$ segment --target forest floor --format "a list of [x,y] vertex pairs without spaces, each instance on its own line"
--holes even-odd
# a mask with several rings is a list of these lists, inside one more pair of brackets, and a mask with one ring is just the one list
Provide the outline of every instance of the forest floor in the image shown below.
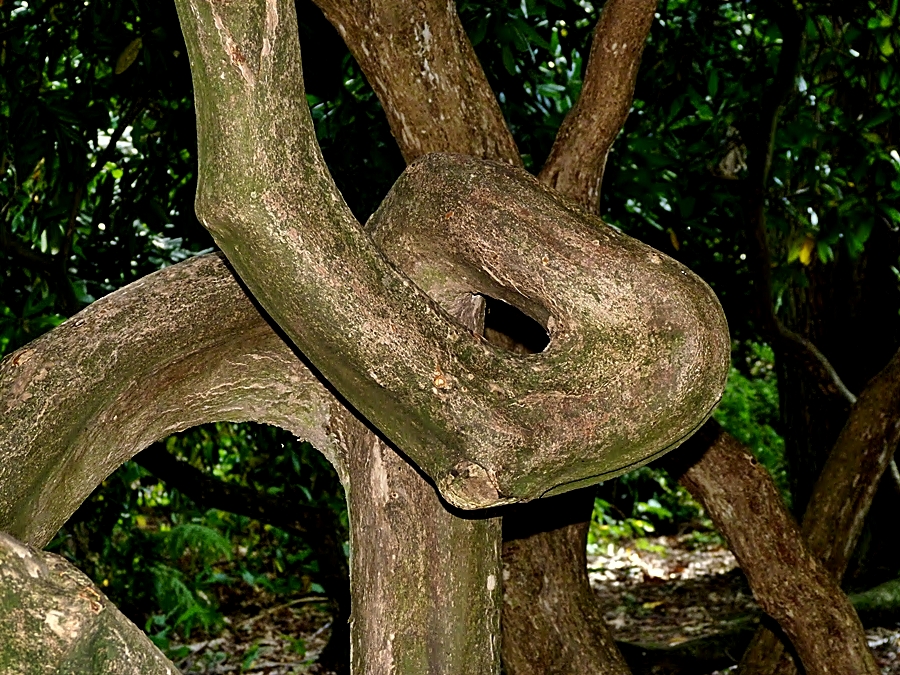
[[[761,614],[732,555],[714,536],[695,534],[657,537],[596,547],[588,557],[589,576],[616,640],[632,652],[628,660],[639,659],[642,644],[674,653],[691,644],[702,644],[720,654],[732,650],[736,659]],[[256,675],[296,675],[319,673],[313,664],[329,635],[330,619],[324,598],[300,598],[288,603],[268,602],[264,596],[248,598],[241,612],[228,618],[226,630],[217,638],[182,646],[183,656],[175,661],[184,673],[252,673]],[[900,626],[866,628],[867,638],[884,675],[900,675]],[[679,672],[685,675],[709,675],[734,672],[735,668],[686,665],[682,660],[676,672],[663,665],[654,670],[634,668],[641,673]],[[716,642],[716,635],[729,634],[731,642]]]

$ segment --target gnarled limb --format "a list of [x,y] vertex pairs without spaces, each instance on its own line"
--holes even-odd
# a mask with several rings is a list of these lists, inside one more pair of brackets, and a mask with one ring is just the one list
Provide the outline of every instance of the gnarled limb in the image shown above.
[[33,545],[44,546],[93,489],[123,462],[157,440],[178,431],[211,421],[256,421],[288,429],[320,449],[342,474],[341,460],[326,426],[337,408],[333,398],[264,319],[219,256],[203,256],[162,270],[99,300],[69,320],[0,362],[0,449],[0,528]]
[[[622,673],[628,670],[597,607],[595,597],[587,578],[583,559],[594,500],[594,489],[586,488],[580,493],[561,499],[567,509],[548,511],[536,518],[537,505],[504,516],[504,576],[506,583],[503,622],[504,662],[511,675],[555,673]],[[607,0],[595,32],[581,95],[560,129],[539,180],[578,202],[591,213],[599,210],[601,185],[608,153],[629,112],[643,48],[653,20],[657,0]]]
[[[555,343],[525,369],[518,356],[492,347],[453,321],[384,258],[344,205],[321,158],[304,98],[293,4],[285,0],[260,1],[252,11],[240,4],[179,0],[180,15],[191,55],[197,101],[200,173],[197,211],[256,298],[333,386],[433,479],[446,499],[461,508],[477,508],[529,499],[606,477],[681,441],[709,411],[720,395],[727,354],[724,322],[715,297],[701,282],[667,258],[575,212],[550,191],[543,192],[521,172],[475,161],[413,164],[404,175],[422,191],[440,192],[441,185],[429,182],[428,171],[440,167],[468,203],[417,204],[416,221],[434,232],[432,247],[448,234],[457,241],[454,261],[468,269],[483,268],[525,311],[545,320]],[[635,396],[631,406],[612,405],[622,388],[612,382],[618,374],[636,370],[637,381],[657,383],[648,397]],[[642,302],[630,316],[627,309],[648,284],[679,300],[678,310]],[[595,277],[576,284],[560,273],[579,260],[618,260],[614,267],[584,266]],[[568,419],[584,419],[580,435],[570,434]],[[459,240],[464,236],[481,236],[485,243],[477,248]],[[516,209],[514,198],[528,199],[530,215]],[[400,213],[409,205],[389,197],[390,209]],[[521,259],[526,246],[528,268],[508,262]],[[248,166],[232,159],[250,154],[254,161]],[[470,211],[476,201],[492,215]]]
[[560,128],[548,159],[540,174],[540,180],[579,202],[587,211],[598,212],[600,204],[600,192],[607,156],[629,113],[642,53],[655,13],[658,0],[606,0],[595,31],[581,94]]
[[431,152],[452,152],[502,161],[519,167],[522,162],[497,102],[458,17],[453,0],[376,0],[372,1],[316,0],[328,20],[337,28],[381,101],[393,134],[407,163]]
[[[352,625],[354,660],[369,669],[390,659],[401,675],[421,675],[424,662],[444,673],[497,673],[499,651],[480,647],[493,644],[498,618],[499,526],[496,520],[469,520],[449,515],[429,484],[376,437],[318,380],[262,315],[219,256],[203,256],[160,271],[109,295],[0,363],[0,528],[38,546],[45,544],[91,491],[117,466],[155,440],[193,425],[217,421],[256,421],[286,428],[320,448],[336,467],[345,487],[351,514],[351,569],[355,617]],[[391,618],[390,633],[379,623],[362,619],[371,615]],[[392,535],[383,538],[371,527],[374,519]],[[480,649],[478,658],[462,659],[475,649]],[[404,556],[404,565],[393,564],[394,556]],[[406,595],[407,587],[422,592]]]
[[709,421],[686,445],[679,457],[672,459],[681,465],[681,481],[701,502],[725,537],[747,577],[755,597],[764,611],[775,619],[787,635],[809,674],[847,673],[876,675],[879,671],[866,643],[864,631],[852,606],[835,580],[804,544],[798,527],[785,508],[768,473],[740,443],[713,421]]

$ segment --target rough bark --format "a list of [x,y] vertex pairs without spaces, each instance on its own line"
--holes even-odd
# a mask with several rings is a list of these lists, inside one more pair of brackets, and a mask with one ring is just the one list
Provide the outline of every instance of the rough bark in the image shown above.
[[[386,111],[397,141],[409,162],[427,150],[473,155],[518,164],[519,159],[484,77],[459,26],[451,3],[382,3],[364,7],[323,1],[318,3],[339,30],[366,73]],[[542,647],[562,635],[581,635],[581,642],[593,646],[576,655],[569,649],[571,670],[598,672],[621,665],[621,658],[606,659],[615,649],[612,638],[592,607],[592,592],[580,569],[570,575],[571,562],[567,552],[583,548],[593,499],[583,496],[575,499],[585,503],[580,523],[561,528],[532,537],[527,534],[530,517],[514,513],[505,515],[505,521],[523,538],[504,549],[507,576],[503,617],[504,651],[517,650],[520,656],[505,658],[507,672],[545,672],[546,655],[553,652]],[[557,172],[563,174],[558,186],[567,195],[576,199],[595,179],[598,186],[606,154],[628,110],[638,62],[653,10],[634,21],[634,3],[607,2],[588,74],[587,90],[595,93],[567,120],[574,131],[556,149]],[[567,181],[581,156],[566,164],[566,156],[584,140],[601,159],[591,158],[587,165],[598,174],[582,183]],[[527,594],[535,589],[528,578],[555,578],[554,585],[569,588],[568,593],[558,594],[552,607]],[[413,37],[405,43],[393,38],[398,8],[413,20],[402,28]],[[441,57],[436,65],[424,35],[444,34]],[[625,29],[632,46],[625,48],[625,60],[615,31]],[[599,124],[603,133],[578,121],[580,117]],[[524,616],[511,609],[518,606],[532,607]],[[607,96],[609,87],[622,96]],[[473,112],[480,118],[474,124],[469,118]],[[643,25],[644,35],[632,34]],[[460,99],[458,92],[475,92]],[[554,169],[545,175],[555,180]]]
[[[891,460],[900,438],[900,352],[891,361],[869,384],[861,394],[835,444],[813,491],[802,525],[802,531],[808,543],[811,554],[821,561],[827,570],[838,583],[842,577],[857,542],[881,477]],[[777,673],[787,675],[798,672],[792,656],[778,636],[763,627],[757,634],[742,661],[744,672],[758,674]]]
[[355,1],[317,0],[317,4],[332,24],[338,29],[380,100],[395,138],[407,163],[431,152],[452,152],[521,165],[520,157],[493,93],[462,26],[452,0],[391,0]]
[[[674,460],[691,464],[682,467],[681,481],[699,498],[728,542],[748,580],[758,603],[783,628],[808,674],[833,673],[875,674],[879,671],[867,646],[862,626],[850,603],[835,580],[805,546],[799,528],[786,510],[768,473],[742,445],[714,422],[710,420]],[[699,458],[691,457],[691,451],[700,454]]]
[[352,673],[376,675],[438,673],[445,675],[495,675],[499,673],[500,529],[499,518],[483,518],[455,512],[439,499],[434,489],[411,465],[376,436],[357,426],[340,435],[347,452],[349,477],[348,508],[350,515],[353,613],[351,651]]
[[179,671],[140,630],[119,611],[85,575],[59,556],[36,550],[0,531],[0,672],[19,675],[52,675],[58,673],[77,673],[81,675],[175,675]]
[[[153,441],[189,426],[216,421],[255,421],[280,426],[315,444],[333,462],[344,484],[351,510],[351,575],[354,592],[353,659],[367,672],[386,672],[377,668],[389,655],[399,675],[420,675],[424,656],[441,672],[497,673],[497,648],[491,648],[498,620],[499,526],[495,520],[464,520],[446,512],[428,483],[376,439],[310,371],[261,314],[219,256],[205,256],[157,272],[101,300],[0,363],[0,409],[7,411],[0,426],[0,527],[37,546],[44,545],[84,498],[117,466]],[[391,617],[386,646],[384,626],[368,616]],[[0,632],[9,630],[10,615],[1,615]],[[425,633],[429,650],[423,657],[420,638]],[[460,670],[463,653],[472,670]],[[403,554],[403,566],[389,556]],[[373,443],[381,460],[373,463]],[[478,648],[480,661],[467,652]]]
[[503,663],[507,674],[542,673],[548,675],[561,675],[565,673],[589,672],[595,675],[620,675],[631,671],[609,633],[587,576],[586,541],[588,522],[583,517],[593,509],[594,491],[583,489],[516,508],[513,513],[505,513],[503,520],[504,539],[503,568],[504,592],[503,623]]
[[255,421],[285,428],[308,440],[342,471],[326,421],[341,408],[263,317],[219,256],[204,256],[168,268],[144,278],[100,300],[60,326],[0,362],[0,444],[0,528],[34,546],[43,546],[99,483],[126,460],[155,441],[189,427],[212,421]]
[[657,4],[657,0],[606,0],[595,31],[581,94],[560,128],[548,159],[540,174],[540,180],[579,202],[589,212],[599,212],[600,192],[607,156],[629,113],[643,49],[652,24]]
[[[269,0],[250,9],[237,5],[181,0],[178,5],[192,63],[197,104],[200,171],[197,212],[259,302],[338,391],[435,481],[447,501],[467,509],[535,498],[581,477],[597,480],[611,468],[600,454],[595,464],[578,465],[603,445],[598,436],[571,437],[562,426],[540,423],[549,396],[533,394],[551,389],[571,416],[597,420],[612,387],[598,391],[611,375],[595,368],[588,372],[541,367],[556,353],[552,346],[530,368],[523,368],[519,356],[491,347],[440,311],[384,258],[343,204],[321,158],[304,98],[293,5],[285,0]],[[589,364],[596,347],[579,337],[593,330],[607,335],[606,344],[663,351],[637,330],[638,321],[608,312],[634,296],[646,279],[691,277],[686,270],[676,272],[665,259],[647,249],[644,257],[614,271],[634,286],[619,283],[603,307],[586,295],[582,313],[567,322],[547,320],[551,335],[567,346],[570,363]],[[687,314],[670,327],[652,324],[658,317],[645,312],[643,329],[662,337],[664,346],[684,345],[677,358],[685,372],[677,375],[659,401],[670,413],[681,406],[686,372],[710,371],[691,384],[697,418],[702,418],[720,394],[723,334],[706,346],[697,342],[700,315],[724,328],[713,294],[688,290]],[[572,281],[555,275],[570,255],[582,255],[596,244],[633,247],[604,227],[578,253],[561,231],[553,247],[530,259],[529,277],[523,281],[477,255],[518,257],[516,240],[494,235],[486,252],[457,248],[471,267],[487,266],[499,286],[529,285],[539,290],[529,304],[557,312]],[[446,217],[453,209],[421,211],[443,235],[464,222],[462,218]],[[649,452],[679,441],[698,421],[678,412],[668,440]],[[551,454],[555,462],[541,466],[539,459],[548,447],[558,447],[562,435],[570,445]],[[472,173],[499,175],[489,164],[468,164]],[[500,226],[481,218],[478,229],[488,234]],[[582,429],[602,436],[604,425],[598,423]],[[582,222],[582,231],[603,225]],[[252,156],[250,166],[233,159]],[[551,208],[561,212],[569,208],[556,202]],[[510,186],[517,183],[509,169]]]
[[[507,587],[503,609],[503,636],[504,664],[511,675],[590,672],[595,673],[620,673],[628,671],[597,608],[594,594],[583,570],[572,566],[572,551],[584,551],[594,500],[594,489],[586,488],[582,494],[573,496],[566,502],[581,514],[576,516],[568,510],[547,512],[535,522],[533,510],[516,511],[504,517],[504,577]],[[589,212],[599,212],[601,186],[608,153],[628,114],[644,45],[653,19],[657,0],[609,0],[604,6],[595,32],[582,92],[559,131],[539,179],[582,205]],[[554,598],[552,603],[543,601],[549,593]],[[528,605],[530,612],[515,611]]]

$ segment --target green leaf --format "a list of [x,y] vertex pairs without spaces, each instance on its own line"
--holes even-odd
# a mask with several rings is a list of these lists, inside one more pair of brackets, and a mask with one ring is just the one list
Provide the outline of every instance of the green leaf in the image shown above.
[[711,68],[708,80],[708,92],[711,97],[715,97],[717,93],[718,89],[719,82],[718,71]]
[[515,59],[508,44],[503,44],[501,51],[501,57],[505,68],[510,75],[516,75],[516,66]]
[[884,212],[895,224],[900,225],[900,210],[891,206],[884,204],[879,205],[880,210]]
[[484,39],[486,35],[490,19],[490,13],[487,13],[481,18],[469,34],[469,39],[473,46],[479,45]]

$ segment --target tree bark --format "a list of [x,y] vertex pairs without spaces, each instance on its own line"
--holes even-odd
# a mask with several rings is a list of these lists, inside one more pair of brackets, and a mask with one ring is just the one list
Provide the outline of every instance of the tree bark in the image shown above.
[[269,324],[218,255],[194,258],[146,277],[92,304],[74,317],[0,362],[0,449],[0,529],[32,545],[44,546],[94,488],[123,462],[157,440],[190,427],[214,421],[254,421],[281,427],[311,442],[344,474],[327,421],[343,409]]
[[352,606],[351,672],[370,675],[439,673],[443,675],[497,675],[500,671],[499,629],[500,617],[500,519],[476,517],[450,509],[439,499],[433,487],[402,457],[371,432],[356,426],[338,434],[348,458],[349,486],[347,496],[351,527]]
[[367,2],[335,0],[317,0],[317,4],[331,23],[337,28],[381,102],[395,138],[407,163],[431,152],[452,152],[521,166],[522,162],[493,93],[458,17],[453,0],[376,0]]
[[631,672],[609,633],[587,575],[586,540],[590,521],[584,521],[585,513],[591,514],[594,500],[593,489],[582,489],[522,506],[504,514],[503,523],[504,544],[503,559],[504,594],[502,639],[504,668],[508,674],[539,673],[551,675],[589,671],[594,675],[619,675]]
[[36,550],[0,531],[0,672],[22,675],[46,675],[50,673],[77,673],[81,675],[175,675],[178,671],[142,631],[123,615],[83,573],[59,556]]
[[[841,580],[857,542],[881,477],[891,460],[900,438],[900,351],[869,384],[860,396],[836,442],[816,484],[803,520],[802,531],[808,543],[811,554],[821,561],[836,583]],[[777,673],[787,675],[797,672],[797,668],[780,637],[761,627],[742,661],[744,672],[758,674]]]
[[[685,447],[702,455],[687,467],[682,464],[681,482],[701,501],[728,542],[749,582],[755,598],[765,612],[775,619],[788,637],[809,675],[832,673],[876,674],[880,672],[866,643],[863,628],[849,601],[835,580],[804,545],[800,530],[786,510],[768,473],[742,445],[711,420]],[[694,459],[688,451],[673,460],[686,463]]]
[[[0,430],[4,459],[0,466],[0,527],[38,546],[45,544],[88,495],[113,469],[151,442],[187,427],[214,421],[255,421],[285,427],[322,450],[335,466],[347,492],[351,513],[354,661],[366,672],[377,672],[388,657],[399,675],[421,675],[424,662],[444,672],[497,674],[500,649],[493,643],[499,618],[499,523],[495,520],[467,520],[448,513],[429,484],[355,418],[309,370],[259,312],[218,256],[205,256],[166,269],[113,293],[0,363],[0,408],[8,411]],[[0,632],[10,630],[11,616],[0,616]],[[376,617],[391,619],[390,634]],[[390,556],[403,554],[402,564]]]
[[595,31],[581,94],[559,130],[549,157],[540,174],[540,180],[573,199],[589,212],[600,212],[600,192],[607,156],[629,113],[642,54],[655,14],[657,0],[606,0]]
[[[490,347],[443,312],[390,264],[344,206],[319,153],[303,91],[293,5],[284,0],[269,0],[248,15],[237,5],[179,0],[180,13],[191,57],[197,100],[199,155],[198,213],[260,303],[331,384],[429,476],[450,503],[463,508],[481,508],[539,497],[555,490],[571,489],[575,480],[598,480],[616,469],[617,454],[630,465],[680,441],[714,405],[724,380],[725,323],[713,294],[686,269],[596,221],[581,217],[551,192],[543,192],[520,171],[471,160],[451,171],[454,162],[420,161],[403,175],[425,189],[430,171],[440,169],[457,184],[484,191],[483,202],[500,221],[492,222],[480,213],[461,218],[468,205],[445,200],[446,210],[418,201],[418,222],[433,229],[429,253],[449,234],[456,236],[455,263],[495,275],[491,286],[517,298],[524,311],[543,312],[557,347],[544,351],[531,368],[523,368],[518,355]],[[635,395],[631,406],[612,406],[621,388],[610,384],[619,368],[638,369],[653,402],[626,388],[624,395]],[[491,181],[497,181],[537,209],[528,220]],[[670,306],[635,302],[647,285],[678,301]],[[376,214],[401,213],[411,205],[389,196]],[[626,430],[637,437],[609,446],[609,434]],[[482,236],[486,244],[476,249],[461,234]],[[585,420],[578,435],[569,433],[572,418]],[[577,270],[583,285],[560,273],[565,268]],[[248,167],[230,159],[250,155],[254,160]],[[514,226],[516,219],[532,224],[527,233]],[[527,253],[528,268],[511,265]],[[583,261],[589,260],[612,260],[609,268]],[[616,283],[591,286],[604,277]]]
[[[383,3],[361,12],[361,7],[323,1],[318,4],[339,30],[366,73],[384,107],[404,156],[411,161],[427,150],[468,154],[517,164],[521,163],[490,91],[449,3],[399,3],[404,15],[414,17],[408,28],[416,41],[427,33],[449,35],[443,48],[439,76],[431,77],[436,62],[421,45],[411,50],[395,43],[386,27],[393,27],[395,3]],[[572,566],[571,551],[583,550],[574,560],[582,558],[593,502],[593,489],[574,500],[583,503],[581,522],[567,527],[565,514],[554,532],[526,531],[532,523],[531,515],[505,514],[506,530],[517,532],[517,540],[504,546],[505,564],[503,642],[507,672],[546,672],[547,654],[557,663],[567,653],[571,671],[603,672],[624,667],[612,639],[593,606],[593,594],[583,570]],[[606,155],[629,109],[637,66],[653,13],[651,3],[611,1],[605,6],[588,72],[583,100],[567,119],[569,129],[557,143],[553,161],[541,176],[576,200],[593,185],[599,186]],[[539,588],[529,581],[536,578],[553,579],[549,584],[568,593],[555,592],[552,607],[532,594]],[[545,645],[569,642],[563,635],[578,636],[585,647],[578,655],[569,649],[547,650]],[[526,617],[516,613],[514,607],[531,607]],[[480,119],[476,125],[467,119],[473,109]],[[582,159],[590,175],[577,174]],[[474,95],[459,99],[457,92],[474,91]],[[582,145],[588,148],[588,155],[578,154]],[[482,102],[474,107],[464,99]],[[448,299],[445,310],[457,300]]]

